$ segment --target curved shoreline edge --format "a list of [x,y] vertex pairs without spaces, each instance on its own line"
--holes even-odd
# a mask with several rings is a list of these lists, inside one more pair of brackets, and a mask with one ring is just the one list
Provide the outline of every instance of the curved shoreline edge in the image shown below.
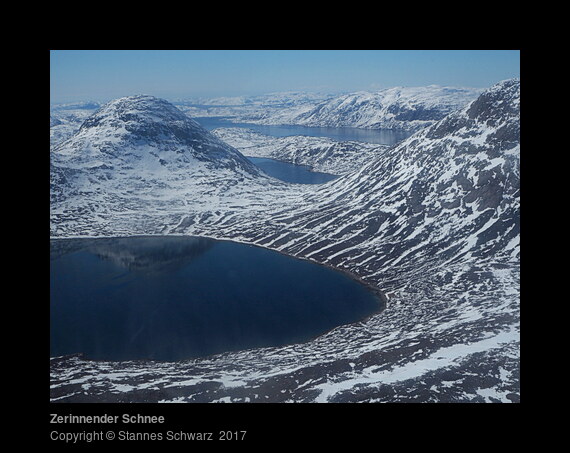
[[[178,234],[135,234],[137,235],[115,236],[78,236],[54,237],[50,236],[50,241],[69,240],[125,239],[128,238],[163,238],[167,237],[196,238],[208,239],[223,242],[230,242],[252,246],[280,254],[287,257],[308,262],[325,267],[345,275],[352,280],[362,285],[374,295],[379,302],[377,310],[361,319],[333,327],[305,341],[287,344],[279,346],[270,346],[258,348],[245,348],[248,350],[287,347],[297,344],[306,344],[310,343],[340,327],[353,326],[357,324],[365,322],[372,317],[380,314],[387,308],[389,299],[382,290],[353,272],[326,263],[322,263],[308,258],[292,255],[281,251],[245,241],[241,241],[230,239],[222,239],[213,236]],[[50,361],[60,359],[75,357],[91,362],[108,362],[119,363],[136,362],[143,363],[147,362],[162,363],[173,363],[173,361],[155,360],[144,359],[138,360],[113,361],[111,360],[96,360],[87,358],[81,353],[76,353],[55,357],[50,357]],[[225,355],[241,351],[240,349],[235,351],[228,351],[197,358],[174,361],[179,362],[197,361],[217,356]]]

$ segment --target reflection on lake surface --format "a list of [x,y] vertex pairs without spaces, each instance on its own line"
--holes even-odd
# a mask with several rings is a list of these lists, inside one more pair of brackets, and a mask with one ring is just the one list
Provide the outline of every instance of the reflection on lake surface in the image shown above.
[[50,240],[50,357],[81,352],[88,358],[106,360],[152,359],[161,360],[177,360],[204,356],[215,353],[264,346],[276,346],[306,341],[340,325],[360,320],[380,309],[380,301],[369,289],[344,274],[310,262],[296,259],[262,248],[230,242],[188,237],[137,237],[133,238]]
[[224,117],[198,117],[194,119],[205,128],[209,130],[222,127],[239,127],[253,130],[262,134],[275,137],[280,137],[300,135],[318,137],[326,137],[340,141],[358,141],[376,144],[393,145],[412,135],[412,132],[388,129],[365,129],[349,127],[317,127],[286,125],[262,125],[246,123],[235,123],[230,121]]

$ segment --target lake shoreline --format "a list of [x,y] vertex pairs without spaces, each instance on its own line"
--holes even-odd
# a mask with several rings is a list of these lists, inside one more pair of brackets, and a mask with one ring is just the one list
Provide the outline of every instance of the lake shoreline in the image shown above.
[[208,117],[192,117],[196,122],[209,131],[219,128],[236,128],[249,129],[259,133],[273,137],[305,136],[310,137],[325,137],[338,142],[348,141],[391,146],[409,137],[416,131],[382,128],[367,128],[344,126],[310,126],[290,124],[271,124],[249,123],[241,121],[231,121],[235,117],[221,116],[212,116]]
[[[260,249],[276,252],[284,256],[316,264],[340,273],[360,284],[368,290],[378,302],[378,307],[374,311],[363,318],[358,320],[335,326],[304,341],[289,343],[277,346],[263,346],[243,349],[243,350],[281,348],[291,346],[298,344],[304,344],[312,342],[338,328],[350,326],[366,322],[372,317],[380,314],[387,308],[389,299],[382,290],[351,271],[306,258],[292,255],[284,252],[248,242],[230,239],[223,239],[211,236],[196,235],[174,234],[162,235],[141,235],[119,236],[83,236],[61,237],[50,237],[50,241],[79,240],[100,240],[137,238],[167,238],[171,237],[209,239],[221,242],[227,242],[253,246]],[[95,362],[106,362],[119,363],[134,362],[141,363],[148,362],[161,363],[194,362],[202,360],[210,357],[221,356],[238,352],[242,349],[231,351],[225,351],[199,357],[185,359],[175,360],[137,359],[116,360],[100,359],[92,359],[85,357],[83,353],[66,354],[59,356],[50,357],[50,361],[58,358],[79,357],[83,360]]]

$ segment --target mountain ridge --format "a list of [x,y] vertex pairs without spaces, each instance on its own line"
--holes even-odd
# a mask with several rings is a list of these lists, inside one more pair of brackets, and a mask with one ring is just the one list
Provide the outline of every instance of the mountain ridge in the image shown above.
[[390,129],[416,131],[433,123],[472,100],[483,91],[482,89],[453,87],[444,87],[437,85],[419,87],[393,87],[373,92],[361,91],[341,95],[313,104],[307,104],[289,110],[285,109],[267,114],[253,114],[241,116],[238,120],[260,124],[287,124],[317,127],[352,127],[376,129]]

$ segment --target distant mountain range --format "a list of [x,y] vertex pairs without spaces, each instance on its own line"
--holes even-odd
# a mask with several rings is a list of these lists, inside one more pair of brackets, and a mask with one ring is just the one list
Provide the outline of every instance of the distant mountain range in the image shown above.
[[318,102],[331,98],[333,95],[321,93],[317,93],[293,91],[277,92],[257,95],[226,97],[202,97],[187,99],[182,98],[170,100],[172,103],[178,106],[226,107],[233,106],[259,106],[264,108],[273,107],[292,107],[292,106]]
[[[171,401],[188,402],[225,401],[390,402],[520,402],[520,80],[502,81],[479,94],[430,87],[430,94],[395,89],[382,95],[352,95],[324,102],[296,116],[308,122],[328,119],[334,124],[378,125],[398,121],[422,129],[393,147],[378,147],[342,176],[326,184],[315,186],[282,183],[262,174],[238,151],[204,129],[168,102],[147,96],[123,98],[109,103],[87,118],[73,136],[51,148],[51,237],[176,234],[212,237],[250,243],[348,271],[388,295],[387,310],[362,322],[338,328],[310,342],[299,345],[238,352],[182,363],[92,362],[76,357],[53,359],[51,365],[52,401],[142,401]],[[342,161],[342,146],[330,157]],[[81,393],[72,379],[81,376]],[[441,102],[434,99],[435,92],[443,93]]]
[[284,93],[275,98],[268,96],[254,99],[244,98],[238,100],[233,97],[231,105],[214,104],[217,100],[188,111],[192,116],[225,116],[236,122],[270,125],[298,125],[316,127],[350,127],[374,129],[386,129],[416,131],[431,124],[475,99],[483,90],[474,88],[444,87],[432,85],[423,87],[395,87],[373,92],[364,91],[318,99],[296,94],[289,99]]
[[245,121],[252,121],[264,124],[290,124],[323,127],[352,127],[378,129],[382,128],[391,129],[417,130],[441,119],[449,113],[462,107],[477,96],[481,90],[432,86],[425,87],[397,87],[375,92],[358,92],[340,96],[319,103],[302,111],[281,111],[267,117],[261,117],[257,118],[252,115],[241,119]]

